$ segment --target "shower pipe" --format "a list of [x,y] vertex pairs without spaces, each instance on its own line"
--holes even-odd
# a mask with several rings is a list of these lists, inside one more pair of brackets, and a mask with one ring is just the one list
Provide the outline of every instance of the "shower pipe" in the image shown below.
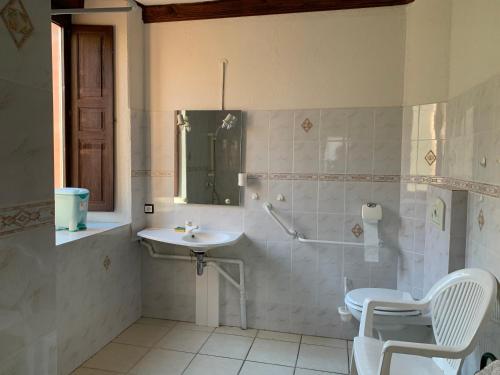
[[365,245],[363,243],[351,242],[339,241],[321,240],[317,240],[307,239],[301,234],[295,230],[289,228],[281,221],[279,217],[274,211],[272,204],[268,202],[264,202],[263,206],[265,210],[273,219],[287,234],[300,242],[305,243],[330,244],[354,246],[364,247]]
[[[246,294],[244,272],[244,262],[239,259],[204,257],[204,259],[207,263],[207,265],[212,267],[235,287],[240,291],[240,323],[243,330],[247,329],[246,299]],[[157,259],[190,261],[194,260],[190,256],[174,255],[162,254],[155,251],[153,244],[141,239],[140,242],[148,251],[150,256]],[[224,270],[216,263],[221,263],[234,264],[238,265],[239,271],[239,283]]]

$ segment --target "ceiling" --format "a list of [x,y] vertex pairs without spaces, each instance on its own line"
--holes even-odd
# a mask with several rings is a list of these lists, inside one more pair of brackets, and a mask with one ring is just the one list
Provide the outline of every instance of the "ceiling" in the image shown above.
[[140,3],[147,6],[152,5],[175,4],[173,3],[188,3],[206,1],[215,1],[213,0],[138,0]]

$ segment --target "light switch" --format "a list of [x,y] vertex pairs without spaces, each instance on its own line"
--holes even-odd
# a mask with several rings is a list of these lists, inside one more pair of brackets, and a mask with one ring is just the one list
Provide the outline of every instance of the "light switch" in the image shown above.
[[144,213],[149,214],[153,214],[154,212],[154,204],[145,203],[144,206]]
[[442,199],[437,198],[431,208],[430,219],[433,224],[442,231],[444,231],[445,215],[445,204]]

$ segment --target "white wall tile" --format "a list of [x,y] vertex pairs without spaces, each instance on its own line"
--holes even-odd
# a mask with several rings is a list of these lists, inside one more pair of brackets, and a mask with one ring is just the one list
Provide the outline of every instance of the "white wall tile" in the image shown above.
[[316,212],[317,208],[318,188],[318,181],[313,181],[297,180],[293,182],[293,211],[312,212]]
[[402,131],[403,111],[401,107],[383,107],[375,109],[374,130],[374,139],[377,141],[393,141],[401,143]]
[[345,109],[325,109],[321,111],[320,140],[337,141],[344,141],[347,136],[347,132],[348,122],[350,111]]
[[319,165],[319,157],[318,142],[302,142],[294,141],[293,164],[293,173],[318,173]]
[[338,174],[342,174],[346,173],[347,152],[348,146],[347,142],[342,141],[332,140],[335,138],[321,138],[320,143],[320,156],[319,171],[322,173]]
[[[342,240],[360,242],[364,237],[356,238],[351,231],[352,227],[361,221],[361,204],[375,199],[384,205],[386,220],[381,224],[388,243],[396,243],[396,234],[388,226],[396,227],[399,208],[399,184],[384,183],[329,181],[317,179],[311,180],[269,179],[265,177],[249,180],[244,192],[244,207],[239,209],[194,205],[172,206],[174,220],[166,220],[182,226],[186,220],[212,228],[237,230],[241,221],[246,237],[230,249],[214,249],[212,255],[238,257],[244,260],[248,299],[247,309],[249,325],[255,328],[349,337],[356,332],[355,326],[341,324],[336,312],[343,299],[343,275],[349,275],[354,286],[395,285],[396,273],[395,258],[385,259],[379,266],[370,268],[360,250],[344,251],[343,247],[298,245],[263,211],[262,202],[269,200],[287,225],[312,239]],[[251,111],[247,113],[246,167],[248,172],[315,174],[319,173],[340,174],[351,173],[372,175],[374,168],[374,137],[380,142],[388,142],[391,147],[379,147],[389,155],[379,162],[379,173],[398,174],[395,167],[387,167],[390,157],[400,163],[400,148],[397,142],[401,135],[401,108],[352,108],[290,111]],[[177,266],[167,270],[168,266],[156,267],[148,260],[143,264],[148,275],[145,281],[150,285],[167,277],[158,274],[174,272],[173,287],[145,292],[144,309],[156,316],[173,319],[179,316],[194,318],[194,274],[192,270]],[[233,287],[221,281],[221,321],[239,325],[239,297]],[[301,125],[307,117],[314,126],[306,133]],[[346,170],[348,149],[347,139],[351,144],[349,164],[350,169]],[[253,193],[259,194],[259,200],[250,200]],[[278,194],[283,194],[285,201],[277,201]],[[157,190],[163,194],[165,189],[158,185]],[[173,214],[165,210],[163,216]]]
[[374,146],[372,141],[359,141],[350,141],[347,146],[347,157],[346,172],[349,174],[371,174],[373,170],[373,160]]
[[350,141],[368,140],[372,141],[374,134],[374,110],[370,108],[359,108],[355,109],[352,109],[348,115],[348,137]]
[[344,211],[345,200],[344,191],[344,182],[330,181],[319,181],[318,198],[318,212],[331,213],[343,213]]

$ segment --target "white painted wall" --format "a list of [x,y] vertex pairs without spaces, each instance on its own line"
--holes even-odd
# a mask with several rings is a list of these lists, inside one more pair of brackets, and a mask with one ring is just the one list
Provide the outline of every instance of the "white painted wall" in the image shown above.
[[472,2],[467,0],[453,0],[451,31],[450,68],[449,97],[453,97],[463,92],[477,84],[486,80],[496,74],[500,73],[500,0],[476,0]]
[[404,104],[411,105],[445,101],[460,94],[500,72],[500,48],[500,34],[498,24],[498,16],[500,12],[500,2],[496,0],[477,0],[472,2],[467,0],[417,0],[406,7],[406,24],[404,90]]
[[405,23],[405,7],[379,8],[210,20],[147,24],[145,32],[146,58],[146,108],[152,111],[160,111],[184,108],[208,109],[220,107],[220,58],[227,58],[229,62],[227,73],[226,107],[249,109],[284,109],[359,106],[385,106],[401,104],[403,94]]
[[451,0],[417,0],[406,7],[406,38],[405,45],[406,51],[405,62],[404,105],[410,105],[445,101],[448,99],[450,34],[451,20]]

